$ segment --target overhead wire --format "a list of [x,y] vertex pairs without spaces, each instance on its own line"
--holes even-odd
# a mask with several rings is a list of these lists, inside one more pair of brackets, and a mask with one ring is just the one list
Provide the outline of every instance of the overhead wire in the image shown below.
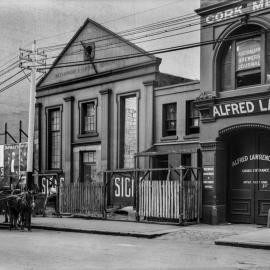
[[[120,60],[124,60],[137,57],[149,56],[153,56],[155,54],[161,54],[169,52],[176,51],[198,47],[224,42],[228,41],[233,40],[236,38],[244,38],[252,36],[257,35],[264,32],[270,32],[270,29],[264,29],[266,30],[254,31],[242,34],[238,34],[233,36],[230,36],[226,38],[216,39],[207,40],[202,42],[198,42],[186,44],[178,46],[164,48],[141,53],[129,54],[124,55],[116,57],[110,57],[100,58],[93,61],[91,62],[94,63],[99,63],[115,61]],[[58,65],[53,68],[56,68],[70,67],[74,66],[87,65],[92,64],[88,61],[72,61],[68,62],[65,62]],[[44,70],[49,69],[51,68],[49,67],[45,68],[41,68],[40,70]]]
[[[92,41],[92,42],[96,41],[104,41],[110,39],[114,39],[116,37],[111,35],[107,34],[109,35],[103,35],[102,37],[85,39],[86,40],[81,40],[77,42],[75,42],[70,46],[77,46],[81,45],[81,42]],[[121,35],[122,38],[126,35],[131,34],[135,35],[131,31],[138,29],[148,31],[147,26],[149,25],[144,25],[146,26],[143,26],[127,30],[119,32],[115,35]],[[193,22],[193,24],[189,24],[185,26],[188,27],[192,27],[201,24],[199,15],[193,13],[193,16],[186,18],[186,19],[198,20],[198,22],[197,23]],[[66,44],[60,44],[52,46],[63,46],[56,49],[53,47],[47,46],[49,47],[43,47],[45,50],[51,48],[51,50],[59,50],[63,48]],[[171,19],[150,24],[150,26],[156,25],[159,26],[163,22],[165,22],[174,21],[177,17]],[[252,3],[250,4],[246,4],[245,7],[246,8],[252,7]],[[177,29],[171,30],[164,30],[164,32],[175,31],[180,29],[175,28]],[[244,14],[251,14],[258,11],[249,11],[251,12],[247,12]],[[229,20],[232,18],[228,18],[223,21]],[[185,15],[178,17],[184,17],[187,15]],[[111,45],[103,45],[108,47]],[[212,27],[210,24],[209,26],[205,26],[208,27]],[[267,0],[262,1],[266,3]],[[238,16],[234,18],[241,17],[239,16]],[[156,34],[150,34],[152,35],[150,36],[154,35]],[[192,17],[196,17],[194,18],[192,19]],[[106,37],[110,38],[106,39]],[[129,39],[127,40],[131,40],[133,39]],[[199,31],[200,29],[196,30]],[[194,32],[196,31],[191,31]],[[157,33],[160,34],[162,33]],[[123,42],[118,42],[121,43]]]
[[[114,61],[124,59],[148,55],[159,54],[169,52],[186,49],[213,44],[219,42],[223,42],[226,40],[220,40],[214,39],[209,41],[186,44],[179,46],[164,48],[158,50],[154,50],[146,52],[139,54],[132,54],[124,55],[120,57],[116,58],[101,58],[94,61],[94,63],[109,61]],[[66,62],[59,65],[54,68],[67,67],[81,65],[86,65],[90,62],[79,61],[74,62]],[[164,33],[168,33],[170,31],[175,31],[179,29],[170,29],[162,32],[151,33],[146,36],[142,37],[137,37],[139,39]],[[149,25],[149,28],[145,28],[145,32],[150,31],[160,26],[162,26],[162,22],[158,22],[155,27],[154,23]],[[166,21],[167,25],[163,21],[163,27],[169,27],[169,21],[171,21],[171,27],[176,22],[171,19]],[[180,29],[197,26],[196,25],[195,22],[195,23],[184,26],[180,26]],[[144,30],[139,28],[133,28],[133,36],[136,32],[134,31]],[[201,29],[194,29],[196,30],[186,31],[185,33],[195,32]],[[55,48],[60,45],[54,45],[51,47],[45,47],[47,48]],[[50,66],[42,69],[43,70],[50,69]],[[250,14],[257,11],[255,11],[244,14]],[[164,37],[159,37],[155,39],[166,38]],[[178,33],[176,35],[185,34],[183,33]],[[88,39],[85,41],[92,40],[93,39]],[[62,44],[62,46],[66,46],[66,44]],[[109,44],[112,46],[117,44]],[[212,27],[212,25],[208,25],[210,26],[205,27]],[[238,16],[234,18],[241,17],[242,16]],[[126,33],[132,33],[131,31]],[[61,49],[59,46],[57,49]],[[140,41],[143,42],[148,42],[146,41]],[[173,34],[169,36],[174,36]],[[41,49],[46,49],[44,47]],[[12,79],[15,75],[11,77]],[[82,41],[78,41],[78,43],[80,42]],[[195,21],[195,18],[193,20]],[[200,25],[200,23],[197,24]],[[248,3],[247,6],[248,8]],[[147,40],[150,41],[152,40]]]

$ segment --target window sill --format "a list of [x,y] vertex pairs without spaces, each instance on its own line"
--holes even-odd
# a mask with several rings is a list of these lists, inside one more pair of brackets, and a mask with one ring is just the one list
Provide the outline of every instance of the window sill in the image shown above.
[[183,138],[186,140],[191,139],[199,139],[200,138],[200,134],[198,133],[194,134],[185,135]]
[[167,136],[160,138],[160,141],[174,141],[178,140],[178,136],[174,135],[176,136]]
[[78,136],[76,137],[81,138],[96,137],[100,135],[96,132],[92,132],[90,133],[82,134],[78,134]]

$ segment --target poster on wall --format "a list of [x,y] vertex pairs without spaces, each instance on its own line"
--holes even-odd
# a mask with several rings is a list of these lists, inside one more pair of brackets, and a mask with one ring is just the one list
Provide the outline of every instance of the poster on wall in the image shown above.
[[111,204],[123,207],[128,206],[133,206],[134,202],[134,179],[130,177],[119,175],[114,175],[111,179]]
[[28,143],[20,143],[19,146],[19,167],[20,185],[25,186],[26,184],[26,179],[27,163],[27,159]]
[[2,163],[1,162],[1,157],[0,160],[0,168],[2,168],[2,172],[3,175],[1,179],[1,186],[20,185],[18,186],[25,185],[26,183],[27,158],[27,152],[28,144],[26,143],[22,143],[18,144],[14,144],[4,145],[0,149],[0,155],[2,155]]
[[250,69],[259,68],[261,65],[261,45],[260,38],[253,38],[255,39],[251,39],[237,42],[237,58],[236,56],[237,64],[237,71],[242,71]]
[[9,185],[9,183],[6,178],[5,180],[4,173],[4,145],[0,145],[0,189],[4,187],[10,186]]
[[4,145],[4,177],[10,180],[10,184],[14,184],[18,181],[19,177],[19,144],[11,144],[9,145]]

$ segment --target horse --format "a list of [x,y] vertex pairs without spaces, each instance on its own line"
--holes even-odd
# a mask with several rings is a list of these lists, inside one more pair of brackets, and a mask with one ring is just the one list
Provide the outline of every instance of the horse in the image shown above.
[[5,189],[0,191],[0,213],[3,214],[4,214],[5,218],[5,223],[8,223],[8,214],[7,199],[10,195],[11,194],[11,190],[7,189]]
[[[24,230],[24,227],[28,227],[28,231],[31,231],[31,214],[35,206],[35,204],[34,197],[30,191],[26,191],[16,195],[11,195],[7,201],[7,205],[10,222],[10,231],[12,228],[17,229],[18,229],[18,223],[20,224],[21,230]],[[17,221],[20,220],[19,222]]]
[[34,210],[35,206],[35,202],[33,194],[29,191],[28,192],[24,192],[20,202],[20,213],[19,211],[20,216],[20,220],[21,230],[24,230],[24,227],[27,227],[28,231],[31,231],[31,219],[32,211]]

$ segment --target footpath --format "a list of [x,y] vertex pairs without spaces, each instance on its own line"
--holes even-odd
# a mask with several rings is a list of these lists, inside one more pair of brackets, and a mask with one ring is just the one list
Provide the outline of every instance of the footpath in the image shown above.
[[[179,241],[197,241],[195,242],[207,241],[212,244],[221,245],[241,247],[263,249],[270,249],[270,229],[260,225],[230,224],[212,225],[200,224],[187,226],[171,225],[136,222],[95,219],[76,218],[70,217],[55,218],[57,217],[34,217],[32,220],[32,229],[39,229],[59,231],[97,234],[146,238],[150,239],[160,237],[164,239]],[[8,229],[8,224],[3,224],[4,220],[3,216],[0,216],[0,229]]]

